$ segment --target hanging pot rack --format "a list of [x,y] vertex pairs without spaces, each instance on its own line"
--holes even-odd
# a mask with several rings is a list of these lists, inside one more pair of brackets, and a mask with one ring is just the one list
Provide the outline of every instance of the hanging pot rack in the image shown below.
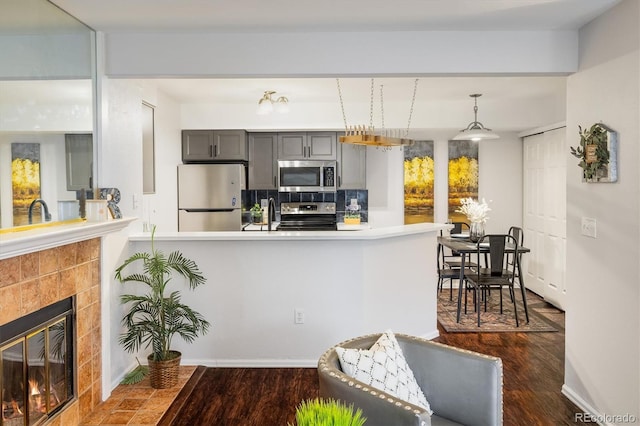
[[371,79],[370,112],[370,122],[368,126],[364,125],[355,125],[349,126],[347,122],[339,78],[336,79],[339,97],[345,128],[345,135],[338,138],[341,143],[353,144],[357,145],[383,147],[408,146],[413,144],[414,140],[409,137],[409,130],[413,113],[418,83],[418,79],[415,79],[413,93],[406,130],[396,129],[385,129],[384,124],[384,110],[383,87],[381,84],[380,89],[381,121],[381,129],[376,129],[373,124],[374,90],[374,78]]

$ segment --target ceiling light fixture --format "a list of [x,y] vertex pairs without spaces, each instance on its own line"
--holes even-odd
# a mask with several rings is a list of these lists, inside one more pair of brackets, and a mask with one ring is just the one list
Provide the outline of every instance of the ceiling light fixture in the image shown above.
[[369,126],[363,125],[348,126],[346,117],[339,79],[336,79],[339,97],[345,128],[345,135],[339,137],[340,143],[345,143],[368,146],[385,147],[412,145],[415,141],[409,138],[409,130],[414,107],[418,83],[418,79],[415,79],[413,93],[406,130],[404,129],[385,129],[384,124],[384,116],[383,85],[380,86],[381,126],[380,130],[375,129],[373,123],[374,87],[374,80],[372,77],[371,82],[370,113],[370,121]]
[[491,131],[491,129],[484,127],[483,124],[477,121],[477,110],[478,112],[477,101],[478,97],[482,96],[482,94],[471,94],[470,97],[474,98],[474,121],[468,125],[465,129],[461,130],[452,140],[467,140],[478,141],[488,139],[497,139],[500,137],[498,135]]
[[277,92],[273,91],[265,91],[263,96],[258,102],[257,114],[262,115],[267,115],[273,112],[274,110],[279,113],[289,113],[289,102],[287,97],[281,96],[274,101],[271,97]]

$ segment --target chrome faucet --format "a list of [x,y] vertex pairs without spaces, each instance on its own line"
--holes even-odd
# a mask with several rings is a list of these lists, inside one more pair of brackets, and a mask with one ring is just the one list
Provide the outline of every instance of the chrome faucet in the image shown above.
[[267,215],[268,227],[268,231],[271,231],[272,221],[276,220],[276,216],[275,201],[273,197],[270,197],[268,201],[268,210]]
[[28,210],[28,223],[32,225],[32,215],[34,206],[38,203],[40,203],[44,212],[44,215],[45,221],[51,221],[52,218],[50,213],[49,212],[48,207],[44,200],[40,199],[36,199],[31,202],[31,203]]

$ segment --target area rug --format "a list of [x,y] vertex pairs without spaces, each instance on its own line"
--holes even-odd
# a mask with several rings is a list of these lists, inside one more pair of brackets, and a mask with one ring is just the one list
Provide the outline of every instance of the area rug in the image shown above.
[[511,300],[507,289],[503,289],[503,313],[500,315],[500,296],[498,290],[492,290],[487,301],[487,311],[484,310],[484,303],[481,303],[480,328],[477,324],[477,315],[473,302],[473,292],[467,292],[467,314],[464,313],[464,299],[462,300],[461,319],[459,323],[456,322],[457,306],[457,289],[453,290],[453,300],[450,300],[449,291],[446,289],[438,294],[438,321],[447,332],[553,332],[558,331],[551,320],[546,318],[538,312],[539,303],[528,304],[529,312],[529,323],[526,322],[525,312],[521,300],[521,295],[518,290],[516,295],[518,315],[520,326],[517,328]]

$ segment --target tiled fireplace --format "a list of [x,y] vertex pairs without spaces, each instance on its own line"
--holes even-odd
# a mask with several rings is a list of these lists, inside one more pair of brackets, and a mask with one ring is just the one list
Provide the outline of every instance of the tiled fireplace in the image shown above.
[[[22,424],[18,413],[25,411],[19,406],[32,404],[29,424],[64,425],[76,425],[95,408],[101,399],[100,254],[100,237],[6,259],[0,261],[0,326],[19,324],[32,316],[38,317],[53,309],[52,320],[45,320],[45,326],[34,330],[34,334],[27,333],[24,342],[15,347],[5,345],[5,359],[11,361],[26,353],[20,345],[37,347],[47,339],[48,353],[54,353],[55,339],[61,337],[58,331],[62,328],[74,331],[72,335],[64,334],[65,350],[76,356],[60,365],[60,354],[52,356],[53,362],[22,374],[16,367],[16,375],[39,376],[43,383],[31,385],[36,389],[25,394],[27,401],[18,401],[20,393],[12,379],[3,379],[2,399],[3,409],[2,425]],[[76,321],[73,325],[73,315],[66,315],[69,306],[72,310],[75,304]],[[7,370],[7,362],[3,362],[3,372]],[[65,371],[75,363],[74,371]]]
[[75,332],[74,297],[69,297],[32,313],[0,326],[0,388],[2,390],[0,426],[27,426],[43,423],[62,410],[75,399],[75,358],[74,354],[75,340]]

